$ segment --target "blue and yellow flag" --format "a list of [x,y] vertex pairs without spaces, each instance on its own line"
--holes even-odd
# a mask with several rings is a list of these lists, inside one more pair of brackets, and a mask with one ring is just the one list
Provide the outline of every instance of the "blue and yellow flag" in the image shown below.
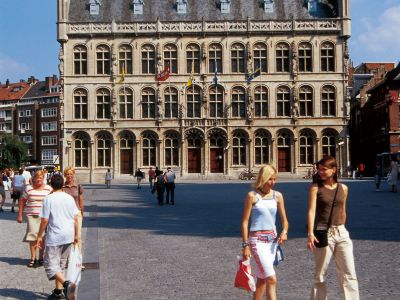
[[218,79],[217,72],[218,74],[217,66],[216,64],[215,69],[215,71],[213,81],[213,82],[216,86],[218,83]]
[[118,82],[119,83],[123,83],[125,78],[125,73],[124,64],[122,64],[121,78],[120,79]]
[[253,79],[261,75],[261,69],[259,68],[257,68],[254,72],[250,73],[247,79],[247,84],[250,84]]
[[192,61],[191,72],[191,73],[186,85],[187,87],[191,87],[193,84],[195,80],[194,79],[194,64]]

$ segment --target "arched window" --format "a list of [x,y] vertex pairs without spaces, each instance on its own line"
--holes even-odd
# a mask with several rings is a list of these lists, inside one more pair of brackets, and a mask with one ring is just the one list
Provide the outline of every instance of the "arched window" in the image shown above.
[[89,137],[83,133],[79,133],[75,135],[74,140],[74,146],[75,162],[74,166],[78,168],[87,168],[89,165]]
[[266,133],[264,130],[260,130],[256,132],[255,137],[255,145],[254,143],[255,151],[255,164],[260,165],[269,163],[269,140],[267,132]]
[[178,116],[178,90],[175,88],[171,87],[167,87],[164,91],[164,95],[165,99],[164,98],[165,112],[165,118],[177,118]]
[[289,72],[289,48],[288,44],[284,43],[278,43],[276,47],[276,72]]
[[209,48],[209,73],[213,73],[217,71],[218,73],[222,73],[223,71],[222,58],[222,47],[218,44],[211,44]]
[[255,117],[268,117],[269,112],[268,109],[268,91],[266,87],[264,86],[257,86],[254,91],[255,107]]
[[82,89],[78,89],[73,92],[74,103],[74,119],[87,119],[88,117],[88,98],[86,90]]
[[244,73],[245,71],[245,59],[244,61],[245,53],[245,49],[243,45],[238,43],[236,43],[232,45],[231,50],[231,69],[232,73]]
[[287,132],[283,131],[282,131],[278,133],[277,140],[277,146],[280,147],[290,147],[291,143],[291,137]]
[[111,116],[110,93],[107,89],[99,89],[96,94],[97,104],[97,118],[100,119],[110,119]]
[[322,141],[322,154],[323,156],[327,156],[327,155],[335,157],[336,155],[336,150],[335,152],[336,144],[336,134],[333,132],[329,130],[327,130],[323,132]]
[[312,47],[310,43],[306,43],[304,42],[299,45],[298,51],[299,67],[299,71],[302,72],[312,72]]
[[290,116],[290,91],[289,87],[285,86],[279,86],[277,92],[277,116]]
[[155,74],[155,50],[153,45],[147,44],[142,46],[141,51],[142,75],[143,74]]
[[336,114],[335,88],[332,86],[324,86],[322,90],[322,116],[335,116]]
[[335,70],[335,56],[334,45],[329,42],[325,42],[321,44],[321,71],[326,72],[334,72]]
[[129,88],[124,88],[120,90],[119,97],[119,104],[120,118],[123,119],[133,119],[133,93],[131,89]]
[[155,118],[156,101],[155,92],[152,88],[147,88],[142,91],[141,101],[142,111],[142,118]]
[[156,162],[157,138],[155,134],[151,132],[147,132],[143,134],[142,148],[143,154],[143,166],[152,166],[156,165]]
[[99,45],[96,49],[96,62],[97,70],[96,74],[99,75],[110,75],[110,50],[108,46],[104,45]]
[[266,72],[268,71],[267,56],[267,46],[263,43],[257,43],[256,45],[255,43],[253,50],[253,54],[254,70],[260,68],[261,72],[267,73]]
[[110,167],[111,165],[111,155],[112,141],[111,136],[105,133],[100,133],[97,137],[97,166],[100,167]]
[[200,118],[201,116],[201,92],[199,87],[197,86],[193,86],[193,85],[187,89],[186,96],[186,103],[187,109],[186,113],[188,118]]
[[300,111],[299,112],[300,116],[313,116],[313,91],[311,87],[307,86],[302,86],[299,91],[299,106]]
[[224,114],[223,107],[224,94],[224,90],[221,86],[215,85],[217,86],[212,86],[209,91],[209,103],[210,107],[209,109],[210,117],[221,118],[223,117],[223,112]]
[[74,74],[77,75],[87,75],[87,50],[85,46],[79,45],[80,46],[75,46],[73,51],[74,59]]
[[247,138],[245,133],[241,132],[236,132],[233,134],[232,143],[233,163],[233,165],[237,165],[244,166],[246,165],[246,150]]
[[124,73],[127,74],[132,74],[133,72],[133,65],[132,63],[133,59],[132,50],[131,46],[127,45],[123,45],[119,47],[119,73],[122,74],[122,69],[124,69]]
[[173,132],[167,132],[165,136],[165,165],[168,166],[178,166],[179,164],[179,137],[177,133]]
[[131,134],[126,132],[120,136],[120,149],[133,149],[134,147],[134,136]]
[[200,47],[196,44],[189,44],[186,49],[186,51],[187,73],[191,73],[192,71],[192,67],[193,65],[193,70],[196,74],[200,73]]
[[170,67],[170,73],[178,73],[178,67],[177,52],[177,48],[176,46],[172,44],[169,44],[164,47],[164,66],[169,65]]
[[232,113],[232,117],[237,117],[244,118],[245,116],[245,91],[243,87],[234,87],[232,91],[232,93],[231,97],[232,97],[231,101]]
[[301,133],[299,141],[300,151],[300,164],[313,164],[314,162],[314,139],[311,133],[306,131],[305,131]]

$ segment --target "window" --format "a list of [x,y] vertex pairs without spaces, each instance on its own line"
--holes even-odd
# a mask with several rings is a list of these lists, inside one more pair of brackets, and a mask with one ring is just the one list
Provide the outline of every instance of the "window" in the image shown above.
[[255,117],[268,117],[268,91],[266,87],[264,86],[257,86],[255,89],[254,93],[255,103]]
[[[32,110],[30,109],[26,110],[20,110],[19,113],[19,117],[27,117],[32,116]],[[8,114],[7,112],[6,116],[9,117],[11,116],[11,112]]]
[[81,45],[74,47],[73,54],[74,58],[73,61],[74,67],[74,71],[73,71],[75,75],[87,75],[87,51],[86,47],[85,47]]
[[314,146],[314,140],[310,132],[302,132],[300,136],[300,140],[299,144],[300,146],[300,164],[313,164],[314,162],[314,150],[313,152]]
[[308,43],[301,43],[298,50],[299,70],[301,72],[312,72],[312,48],[310,44]]
[[153,46],[151,45],[147,44],[143,46],[141,51],[142,55],[142,74],[155,74],[155,50]]
[[188,118],[200,118],[201,116],[201,92],[199,87],[197,86],[192,86],[187,89],[186,96],[186,103],[187,109],[186,113]]
[[57,149],[43,149],[42,152],[41,160],[44,161],[53,161],[53,156],[57,155]]
[[20,123],[19,126],[19,130],[31,130],[31,123]]
[[289,72],[289,46],[285,43],[279,43],[276,47],[276,71],[279,72]]
[[164,94],[165,100],[164,99],[165,111],[165,118],[177,118],[178,116],[178,90],[174,88],[170,87],[169,87],[164,90]]
[[74,101],[74,118],[77,119],[87,119],[88,117],[88,108],[87,93],[86,91],[82,89],[77,89],[79,90],[75,90],[73,95]]
[[232,117],[237,117],[244,118],[245,116],[245,92],[244,88],[240,87],[234,87],[232,91],[232,97],[231,101],[232,111]]
[[210,117],[221,118],[223,117],[223,103],[224,91],[222,87],[217,85],[216,86],[212,86],[209,91],[209,95],[210,99],[209,100],[209,104],[210,108],[209,109]]
[[30,109],[28,110],[26,110],[25,113],[26,116],[32,116],[32,110]]
[[164,66],[169,65],[170,67],[170,73],[178,73],[178,67],[177,54],[177,50],[176,46],[172,44],[169,44],[164,47]]
[[264,130],[260,130],[256,132],[255,137],[255,164],[260,165],[269,163],[269,141],[267,132],[263,131]]
[[119,97],[119,108],[120,118],[123,119],[133,119],[133,93],[131,89],[127,88],[124,88],[120,90]]
[[330,86],[324,86],[322,90],[322,116],[334,116],[336,115],[336,111],[335,107],[336,103],[335,98],[335,91],[334,87]]
[[78,134],[75,139],[74,141],[74,145],[75,151],[74,150],[75,156],[75,167],[88,167],[89,155],[89,141],[87,137],[81,134]]
[[57,136],[55,135],[51,136],[43,136],[41,139],[41,144],[42,146],[53,145],[57,145]]
[[277,96],[277,116],[290,116],[290,90],[289,88],[285,86],[280,86],[282,87],[278,87]]
[[109,75],[110,73],[110,51],[108,46],[104,45],[101,45],[96,48],[96,59],[97,71],[97,75]]
[[19,137],[22,139],[20,140],[26,143],[32,143],[32,136],[30,135],[26,135],[28,136],[23,136]]
[[[0,113],[0,118],[11,118],[12,114],[11,115],[11,110],[1,110]],[[19,116],[21,116],[21,112],[22,112],[24,111],[19,111]]]
[[213,73],[217,71],[217,72],[222,73],[223,69],[222,60],[222,47],[218,44],[211,44],[209,48],[209,73]]
[[142,91],[141,103],[142,101],[142,118],[155,118],[155,111],[156,105],[155,101],[156,101],[155,97],[155,93],[153,89],[147,88]]
[[41,130],[44,131],[56,131],[57,129],[57,122],[55,121],[53,122],[42,122],[41,125]]
[[152,166],[156,165],[156,154],[157,146],[156,148],[157,143],[157,139],[155,134],[151,132],[147,132],[143,134],[143,143],[142,147],[143,155],[143,166]]
[[237,165],[244,166],[246,165],[246,143],[247,139],[245,134],[242,132],[235,132],[233,136],[232,142],[233,160],[233,165]]
[[245,49],[243,45],[237,43],[232,45],[231,52],[231,71],[234,73],[244,73],[245,71],[245,59],[244,61],[245,53]]
[[263,43],[258,43],[254,45],[253,53],[254,69],[255,70],[259,68],[260,68],[261,72],[267,73],[266,72],[268,71],[267,64],[267,46]]
[[327,131],[326,130],[323,134],[322,139],[322,154],[323,156],[327,156],[327,155],[335,157],[335,144],[336,139],[335,136],[336,136],[333,132]]
[[133,69],[132,60],[133,60],[132,55],[132,48],[128,45],[121,45],[119,49],[119,74],[122,74],[122,70],[124,69],[124,73],[127,74],[131,74],[133,73]]
[[100,167],[110,167],[111,165],[111,150],[112,142],[111,138],[107,135],[103,133],[102,133],[98,135],[97,140],[97,166]]
[[168,166],[178,166],[179,164],[179,137],[177,133],[168,133],[166,134],[165,143],[165,165]]
[[299,95],[299,103],[300,107],[299,108],[299,112],[300,116],[313,116],[313,91],[311,87],[307,86],[304,86],[300,88]]
[[189,44],[186,49],[186,51],[187,73],[191,73],[192,71],[192,64],[193,66],[193,70],[196,74],[200,73],[200,49],[198,45],[194,44]]
[[108,90],[106,89],[99,89],[96,94],[97,103],[97,118],[100,119],[110,119],[111,115],[111,111],[110,94]]
[[11,123],[1,123],[0,126],[0,131],[10,131],[11,129]]
[[321,45],[321,71],[326,72],[334,72],[335,70],[335,59],[334,46],[331,42],[326,42]]
[[57,109],[56,107],[52,107],[50,108],[45,108],[41,110],[41,116],[44,117],[56,117],[57,115]]

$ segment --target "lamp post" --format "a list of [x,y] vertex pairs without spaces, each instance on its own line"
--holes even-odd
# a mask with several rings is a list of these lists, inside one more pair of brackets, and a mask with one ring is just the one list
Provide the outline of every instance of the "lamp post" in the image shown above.
[[342,160],[343,162],[342,155],[342,148],[344,144],[344,142],[343,138],[339,138],[338,143],[338,152],[339,150],[338,161],[338,177],[342,177]]

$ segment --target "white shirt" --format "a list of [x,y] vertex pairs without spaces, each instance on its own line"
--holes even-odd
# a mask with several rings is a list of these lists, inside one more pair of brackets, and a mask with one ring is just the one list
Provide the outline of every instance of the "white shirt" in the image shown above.
[[106,172],[106,178],[104,179],[108,180],[112,180],[112,173],[110,172]]
[[72,243],[74,240],[74,219],[79,211],[72,196],[62,191],[57,191],[47,196],[44,200],[40,217],[43,218],[48,219],[48,225],[45,242],[47,246],[58,246]]
[[14,176],[14,187],[17,188],[21,188],[24,186],[24,182],[26,185],[25,177],[23,175],[19,175],[19,174]]
[[31,177],[32,177],[30,172],[25,170],[24,169],[22,176],[24,176],[26,184],[27,185],[31,184],[30,183],[30,181]]

